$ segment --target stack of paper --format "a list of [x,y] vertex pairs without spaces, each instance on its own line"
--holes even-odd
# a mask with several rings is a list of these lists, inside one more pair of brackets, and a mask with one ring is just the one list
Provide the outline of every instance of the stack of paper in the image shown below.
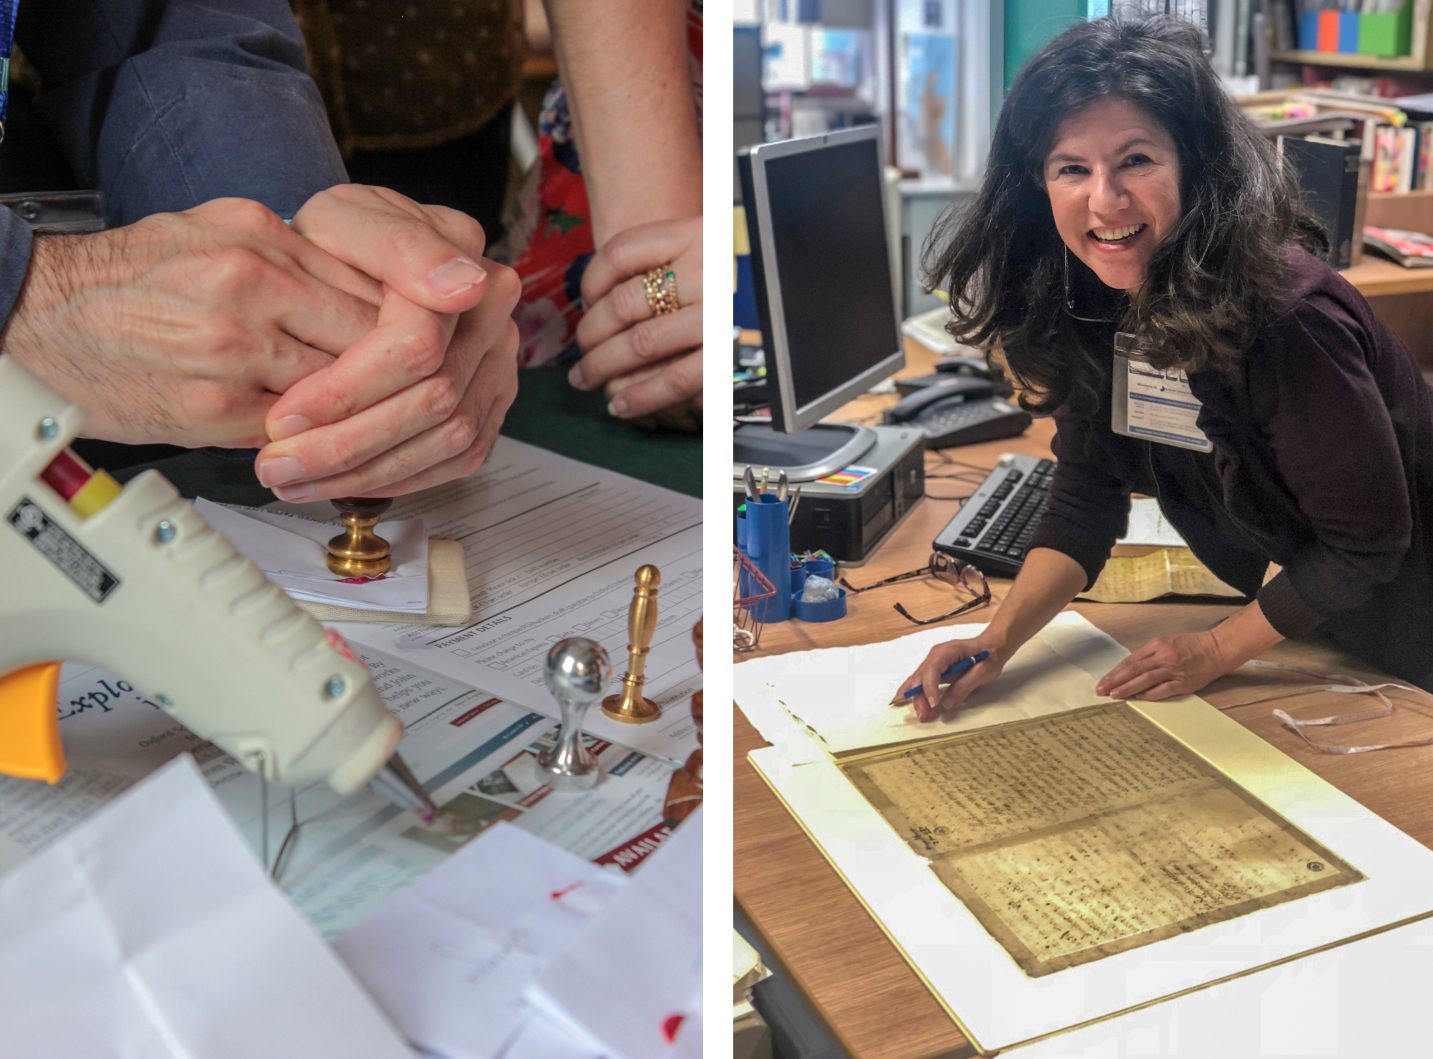
[[9,1056],[145,1057],[149,1059],[271,1059],[276,1056],[342,1055],[394,1059],[412,1054],[329,950],[269,883],[187,755],[178,758],[0,880],[0,1051]]
[[329,571],[324,560],[327,544],[341,529],[336,523],[319,522],[276,511],[231,508],[198,498],[194,508],[239,551],[295,600],[370,610],[422,614],[428,609],[428,536],[422,520],[383,521],[380,535],[391,544],[393,562],[390,571],[377,580],[342,580]]

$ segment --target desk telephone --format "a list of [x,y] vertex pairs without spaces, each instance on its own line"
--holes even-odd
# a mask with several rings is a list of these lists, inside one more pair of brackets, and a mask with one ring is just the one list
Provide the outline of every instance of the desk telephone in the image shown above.
[[927,448],[951,447],[1020,435],[1032,423],[1032,417],[999,394],[986,365],[972,358],[951,358],[939,365],[936,375],[922,378],[928,385],[907,395],[884,415],[887,424],[909,423],[925,433]]

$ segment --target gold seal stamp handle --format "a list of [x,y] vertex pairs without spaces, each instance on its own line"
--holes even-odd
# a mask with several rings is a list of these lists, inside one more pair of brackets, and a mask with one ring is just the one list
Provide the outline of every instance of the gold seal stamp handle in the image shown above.
[[657,719],[661,712],[659,705],[641,695],[645,666],[654,636],[657,619],[657,594],[661,579],[660,571],[654,565],[644,565],[636,571],[634,596],[629,609],[628,629],[629,633],[628,668],[621,693],[608,696],[603,700],[601,711],[612,719],[628,723],[646,723]]
[[326,562],[330,571],[341,577],[378,577],[391,569],[391,548],[388,541],[376,534],[374,527],[392,504],[392,498],[372,498],[350,497],[332,500],[346,531],[331,539],[327,544]]

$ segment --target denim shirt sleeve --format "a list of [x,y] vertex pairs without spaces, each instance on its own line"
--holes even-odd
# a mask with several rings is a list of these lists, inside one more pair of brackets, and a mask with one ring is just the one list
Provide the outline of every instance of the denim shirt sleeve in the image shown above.
[[31,251],[32,237],[28,224],[8,209],[0,208],[0,325],[10,316],[23,284],[28,268]]
[[35,104],[54,131],[79,179],[104,192],[109,224],[127,224],[153,213],[182,210],[220,196],[252,198],[289,217],[314,193],[347,179],[319,93],[305,72],[304,46],[287,4],[280,0],[32,0],[21,3],[17,38],[45,84]]

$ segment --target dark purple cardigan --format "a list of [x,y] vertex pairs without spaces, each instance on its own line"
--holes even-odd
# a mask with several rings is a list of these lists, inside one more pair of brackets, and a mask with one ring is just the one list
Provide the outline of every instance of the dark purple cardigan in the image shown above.
[[[1268,621],[1286,638],[1317,632],[1387,673],[1433,688],[1433,399],[1409,353],[1351,285],[1324,263],[1302,250],[1291,250],[1284,289],[1235,377],[1192,374],[1190,387],[1204,405],[1198,423],[1215,447],[1205,456],[1112,433],[1107,395],[1095,420],[1056,412],[1058,464],[1047,513],[1029,546],[1054,548],[1075,558],[1093,583],[1126,523],[1131,490],[1152,494],[1204,563],[1231,584],[1257,598]],[[1269,560],[1283,569],[1260,588]]]

